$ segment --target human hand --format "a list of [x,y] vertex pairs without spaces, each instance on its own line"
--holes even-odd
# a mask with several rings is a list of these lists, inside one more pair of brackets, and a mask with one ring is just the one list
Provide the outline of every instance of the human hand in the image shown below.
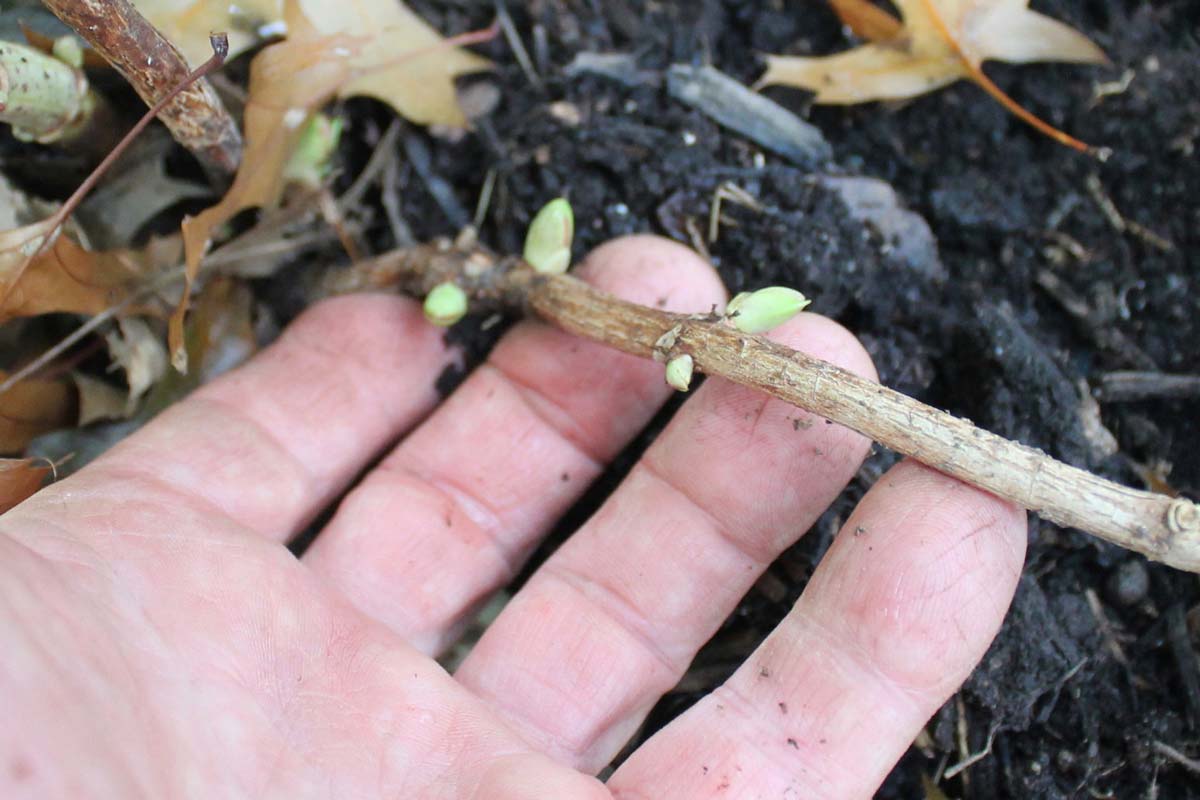
[[[434,380],[454,357],[411,299],[358,295],[314,307],[252,363],[196,392],[93,464],[0,517],[0,707],[0,797],[385,797],[466,800],[869,797],[926,721],[966,677],[997,630],[1019,577],[1025,542],[1024,515],[1010,505],[908,461],[885,474],[846,523],[794,610],[729,681],[648,741],[603,785],[591,776],[609,762],[773,558],[809,527],[855,472],[870,444],[856,434],[739,386],[713,379],[698,389],[603,508],[543,565],[508,605],[453,677],[432,660],[485,598],[508,581],[542,535],[668,395],[661,368],[528,321],[508,332],[489,360],[437,409]],[[604,246],[582,270],[591,280],[628,298],[677,310],[706,310],[723,296],[713,271],[680,246],[642,236]],[[806,313],[774,333],[780,340],[873,378],[870,360],[851,334],[824,318]],[[298,561],[284,546],[376,456],[404,436],[347,496],[308,552]]]

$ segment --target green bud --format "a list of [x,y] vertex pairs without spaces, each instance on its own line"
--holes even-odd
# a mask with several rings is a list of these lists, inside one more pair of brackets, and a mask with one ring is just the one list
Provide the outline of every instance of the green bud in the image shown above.
[[728,315],[740,305],[751,293],[749,292],[740,292],[731,299],[727,305],[726,310],[726,314]]
[[424,313],[428,321],[437,326],[448,327],[459,321],[466,314],[468,307],[468,301],[467,296],[463,289],[451,282],[445,282],[434,287],[424,301]]
[[530,224],[524,246],[523,258],[538,272],[545,274],[564,274],[571,263],[571,248],[574,230],[574,219],[571,205],[565,198],[558,198],[545,205],[538,213]]
[[284,169],[284,176],[287,181],[300,184],[309,188],[319,188],[330,169],[331,161],[339,142],[343,124],[342,118],[332,118],[320,113],[312,115],[297,139],[294,149]]
[[679,392],[688,392],[694,369],[694,364],[692,356],[685,354],[672,358],[667,362],[665,370],[666,383]]
[[785,287],[768,287],[751,293],[742,293],[735,297],[728,305],[725,312],[727,318],[731,320],[736,328],[745,333],[753,334],[764,333],[777,327],[792,318],[810,304],[809,300],[798,291]]

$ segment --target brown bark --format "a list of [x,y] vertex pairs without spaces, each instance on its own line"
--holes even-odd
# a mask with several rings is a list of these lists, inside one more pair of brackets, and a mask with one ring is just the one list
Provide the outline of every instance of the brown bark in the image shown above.
[[1033,511],[1056,524],[1076,528],[1180,569],[1200,573],[1200,504],[1123,486],[1056,460],[1042,452],[1001,437],[843,369],[761,337],[744,334],[725,323],[720,315],[680,315],[629,303],[599,291],[570,276],[540,276],[517,259],[499,259],[477,248],[427,246],[389,253],[355,267],[324,287],[327,292],[393,287],[420,297],[440,282],[453,279],[472,299],[472,310],[505,308],[529,311],[564,330],[638,356],[666,360],[684,354],[692,356],[697,370],[749,386],[857,431],[894,450]]
[[[120,72],[148,105],[152,106],[187,78],[191,70],[180,52],[126,0],[43,0],[47,7],[86,40]],[[242,143],[238,129],[207,80],[199,80],[164,107],[159,116],[175,138],[192,152],[211,173],[228,174],[235,171],[241,159]]]

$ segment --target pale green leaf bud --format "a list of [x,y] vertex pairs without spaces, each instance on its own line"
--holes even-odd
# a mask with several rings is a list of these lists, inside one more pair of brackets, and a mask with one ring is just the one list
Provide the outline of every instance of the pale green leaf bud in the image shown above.
[[666,382],[673,388],[681,392],[688,392],[694,369],[694,363],[691,355],[683,354],[670,359],[666,365],[665,372]]
[[428,321],[435,325],[442,327],[448,327],[459,321],[466,313],[468,309],[468,298],[463,289],[451,282],[445,282],[434,287],[424,301],[424,313]]
[[558,198],[545,205],[538,213],[530,224],[524,246],[523,257],[537,272],[545,274],[564,274],[571,263],[571,248],[574,231],[574,220],[572,207],[566,199]]
[[318,188],[330,170],[332,159],[336,151],[343,125],[342,118],[331,118],[325,114],[317,113],[312,115],[297,139],[294,149],[284,169],[284,180],[310,188]]
[[785,287],[768,287],[748,294],[744,293],[737,296],[728,305],[725,313],[737,329],[745,333],[753,334],[764,333],[777,327],[793,317],[811,303],[801,292]]

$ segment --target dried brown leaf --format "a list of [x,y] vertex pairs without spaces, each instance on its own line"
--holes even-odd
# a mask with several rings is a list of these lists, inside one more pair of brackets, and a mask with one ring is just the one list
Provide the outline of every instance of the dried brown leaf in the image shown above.
[[[979,66],[988,59],[1011,62],[1054,61],[1077,63],[1105,63],[1107,59],[1095,44],[1067,25],[1028,9],[1028,0],[894,0],[903,17],[903,24],[893,36],[886,36],[886,24],[874,17],[874,24],[859,32],[875,41],[844,53],[821,57],[768,57],[768,69],[758,85],[789,85],[817,92],[815,103],[846,104],[914,97],[966,77],[974,79]],[[862,0],[839,0],[837,11],[863,16]]]
[[51,465],[43,459],[0,459],[0,513],[4,513],[36,492],[42,485],[45,479],[52,469]]
[[232,187],[218,204],[183,222],[188,288],[169,325],[169,343],[173,364],[182,372],[188,365],[183,341],[183,321],[188,293],[215,230],[243,209],[274,206],[280,202],[285,187],[284,168],[311,116],[323,105],[336,97],[367,95],[381,99],[412,120],[423,123],[466,124],[455,98],[453,80],[456,75],[487,68],[491,62],[452,46],[396,0],[351,0],[335,4],[286,0],[284,13],[289,38],[262,51],[253,60],[244,122],[245,156]]
[[305,15],[316,31],[325,36],[353,36],[358,44],[344,58],[353,74],[350,80],[338,89],[338,97],[369,96],[385,102],[406,118],[421,124],[440,124],[458,127],[467,125],[457,101],[454,82],[457,76],[490,69],[491,62],[468,51],[447,45],[438,32],[398,0],[342,0],[338,2],[323,0],[300,0]]
[[868,0],[829,0],[829,4],[841,21],[857,35],[870,41],[878,41],[890,39],[900,34],[903,24],[894,16]]
[[[29,379],[17,384],[0,395],[0,453],[15,453],[21,451],[32,438],[55,429],[74,424],[76,417],[76,398],[74,388],[67,382]],[[6,378],[6,373],[0,372],[0,379]]]
[[86,250],[65,234],[59,233],[51,246],[31,261],[27,257],[37,250],[50,225],[49,219],[13,230],[0,232],[0,322],[14,318],[55,312],[96,313],[123,299],[138,280],[157,268],[163,258],[178,252],[178,246],[160,240],[142,251],[124,250],[93,252]]

